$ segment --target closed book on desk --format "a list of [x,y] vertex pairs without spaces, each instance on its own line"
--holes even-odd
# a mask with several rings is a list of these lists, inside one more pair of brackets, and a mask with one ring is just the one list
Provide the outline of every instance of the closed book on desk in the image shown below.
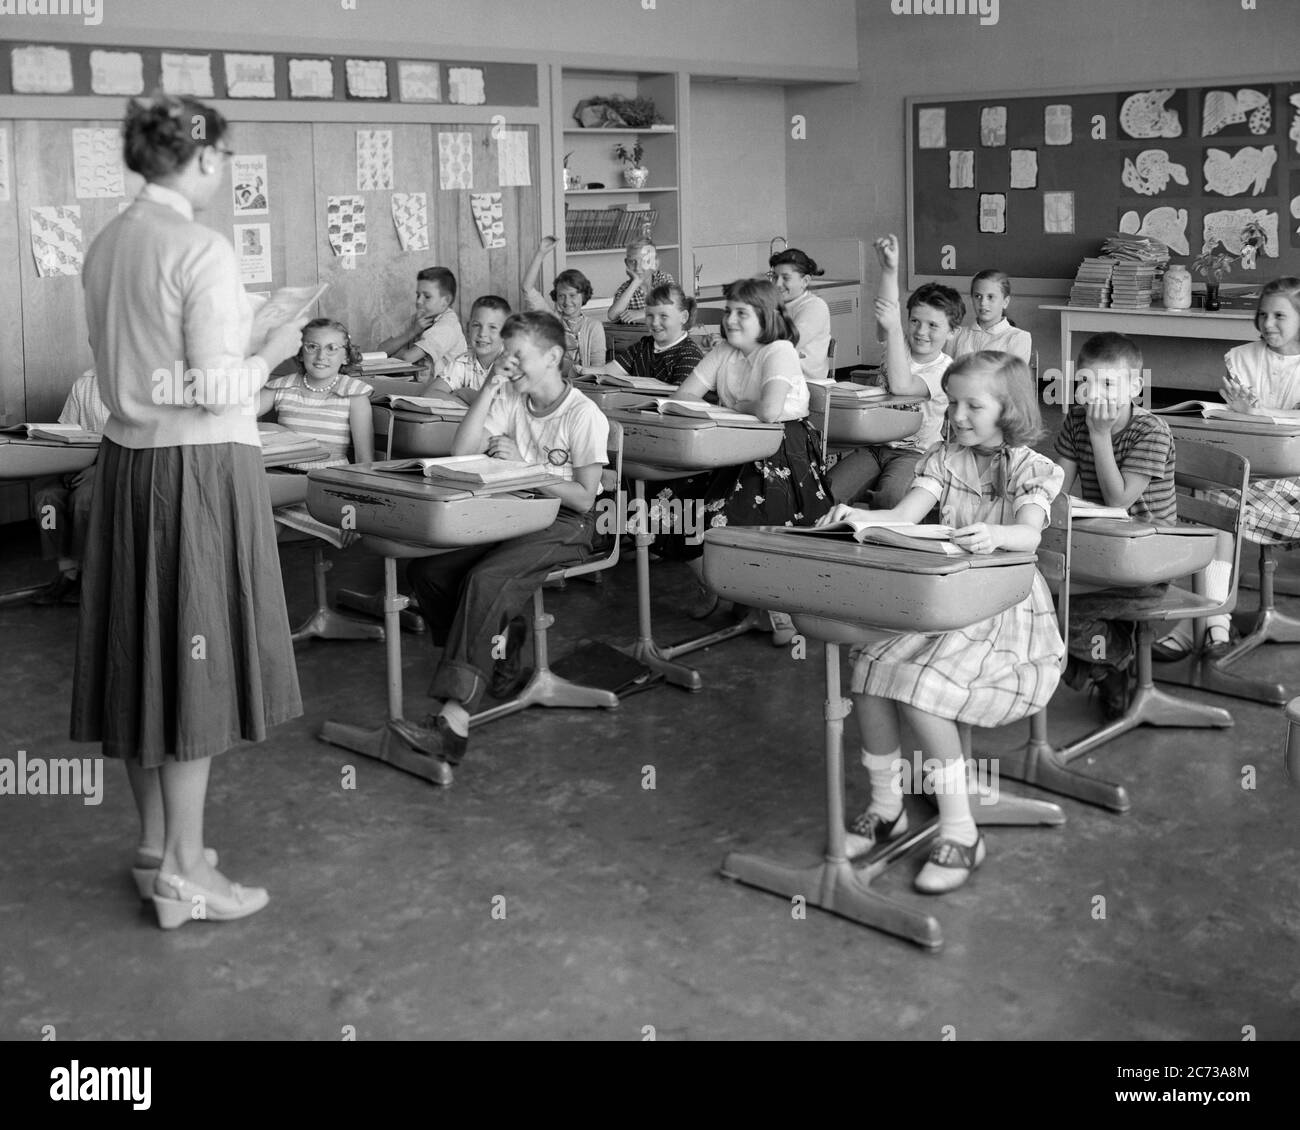
[[1127,510],[1121,507],[1114,507],[1093,503],[1074,496],[1069,496],[1070,511],[1072,520],[1089,519],[1108,519],[1125,520],[1129,518]]
[[662,415],[679,416],[710,421],[722,426],[748,428],[767,428],[771,426],[755,416],[738,412],[700,401],[675,400],[669,399],[658,402],[658,412]]
[[817,527],[790,527],[785,532],[798,535],[838,538],[850,538],[862,544],[878,544],[950,556],[963,555],[967,552],[951,541],[954,531],[952,527],[934,524],[882,523],[865,521],[844,520]]

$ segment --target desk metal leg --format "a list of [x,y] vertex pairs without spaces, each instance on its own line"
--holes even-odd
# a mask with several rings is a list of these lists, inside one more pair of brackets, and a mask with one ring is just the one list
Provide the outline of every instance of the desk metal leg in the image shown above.
[[[342,589],[336,595],[336,604],[362,613],[375,618],[385,618],[385,596],[383,592],[367,594],[352,590]],[[427,627],[422,617],[415,611],[404,608],[398,620],[398,630],[404,629],[413,633],[424,633]]]
[[333,567],[333,563],[325,560],[321,549],[317,547],[313,552],[313,572],[316,601],[316,609],[308,620],[291,634],[292,641],[296,643],[315,638],[339,640],[383,640],[385,630],[381,625],[365,623],[339,614],[329,606],[325,573]]
[[0,606],[25,602],[48,587],[48,583],[10,590],[0,594]]
[[388,721],[382,726],[372,729],[331,721],[325,722],[319,735],[321,740],[388,764],[438,785],[451,785],[453,778],[451,766],[437,758],[416,751],[402,735],[402,728],[408,725],[403,718],[403,699],[399,613],[410,603],[397,589],[397,563],[394,558],[384,557],[385,580],[384,601],[385,641],[388,701]]
[[1025,745],[1011,751],[980,755],[997,761],[1000,776],[1033,785],[1046,791],[1121,813],[1127,812],[1132,804],[1123,786],[1089,777],[1069,768],[1058,750],[1051,745],[1048,735],[1047,713],[1045,709],[1030,717],[1030,736]]
[[[843,720],[851,708],[851,701],[841,697],[839,644],[825,644],[825,731],[827,826],[825,857],[821,864],[801,868],[743,853],[729,853],[720,869],[723,876],[789,898],[801,895],[807,903],[854,921],[906,939],[933,951],[943,947],[939,922],[931,915],[905,906],[870,890],[870,883],[887,868],[936,836],[939,821],[932,820],[855,865],[846,856],[843,757]],[[971,808],[978,824],[1061,824],[1066,819],[1059,806],[1046,802],[1027,800],[1002,793],[994,803],[974,803]]]
[[[682,664],[672,662],[672,655],[681,653],[673,649],[661,649],[653,639],[649,567],[649,547],[654,539],[647,529],[638,529],[635,538],[635,559],[637,580],[638,638],[629,648],[620,649],[674,685],[693,691],[701,691],[703,684],[699,672]],[[635,511],[640,514],[648,513],[645,506],[645,483],[638,478],[633,484],[638,505]]]

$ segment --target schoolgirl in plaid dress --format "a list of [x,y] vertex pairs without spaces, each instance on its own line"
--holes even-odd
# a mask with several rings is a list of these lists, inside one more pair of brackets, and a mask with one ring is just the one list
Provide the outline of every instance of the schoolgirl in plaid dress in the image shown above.
[[[905,718],[924,746],[924,756],[944,763],[935,785],[941,820],[939,840],[915,882],[919,890],[939,894],[961,885],[984,857],[984,844],[970,814],[958,724],[997,727],[1025,717],[1044,707],[1057,687],[1064,648],[1045,581],[1037,575],[1028,598],[1013,607],[963,629],[938,635],[898,634],[854,649],[852,688],[872,789],[871,806],[850,825],[850,848],[853,855],[905,832],[907,820],[902,804],[899,717]],[[937,503],[941,523],[956,527],[955,542],[970,553],[1035,549],[1063,480],[1062,469],[1027,445],[1041,433],[1041,421],[1025,362],[1005,353],[978,352],[952,364],[943,378],[951,440],[931,447],[918,465],[911,489],[898,506],[889,511],[861,511],[837,505],[828,517],[888,517],[901,522],[921,522]]]

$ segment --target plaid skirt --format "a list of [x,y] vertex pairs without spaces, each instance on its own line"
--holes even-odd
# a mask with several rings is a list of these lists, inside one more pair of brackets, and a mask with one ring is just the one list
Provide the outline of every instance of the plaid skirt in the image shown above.
[[1046,706],[1058,684],[1064,649],[1047,584],[1037,573],[1028,598],[995,616],[962,629],[937,635],[904,634],[853,649],[852,691],[905,702],[930,714],[991,729],[1025,718]]
[[[1247,489],[1243,533],[1248,539],[1258,543],[1295,540],[1300,539],[1300,480],[1293,478],[1263,479],[1252,482]],[[1225,505],[1236,508],[1239,498],[1239,491],[1215,491],[1208,493],[1208,497]]]
[[146,768],[214,756],[241,742],[264,740],[269,727],[300,715],[302,709],[268,490],[260,448],[239,444],[130,449],[103,439],[88,535],[73,689],[71,738],[102,743],[104,756],[137,760]]

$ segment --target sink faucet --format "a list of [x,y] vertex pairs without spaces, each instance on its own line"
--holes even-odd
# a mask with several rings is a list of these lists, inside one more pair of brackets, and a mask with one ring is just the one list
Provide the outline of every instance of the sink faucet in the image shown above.
[[772,238],[769,243],[769,258],[776,253],[775,244],[779,240],[782,244],[782,252],[788,248],[788,240],[783,236],[779,235]]
[[694,293],[698,295],[700,288],[700,282],[703,265],[693,254]]

